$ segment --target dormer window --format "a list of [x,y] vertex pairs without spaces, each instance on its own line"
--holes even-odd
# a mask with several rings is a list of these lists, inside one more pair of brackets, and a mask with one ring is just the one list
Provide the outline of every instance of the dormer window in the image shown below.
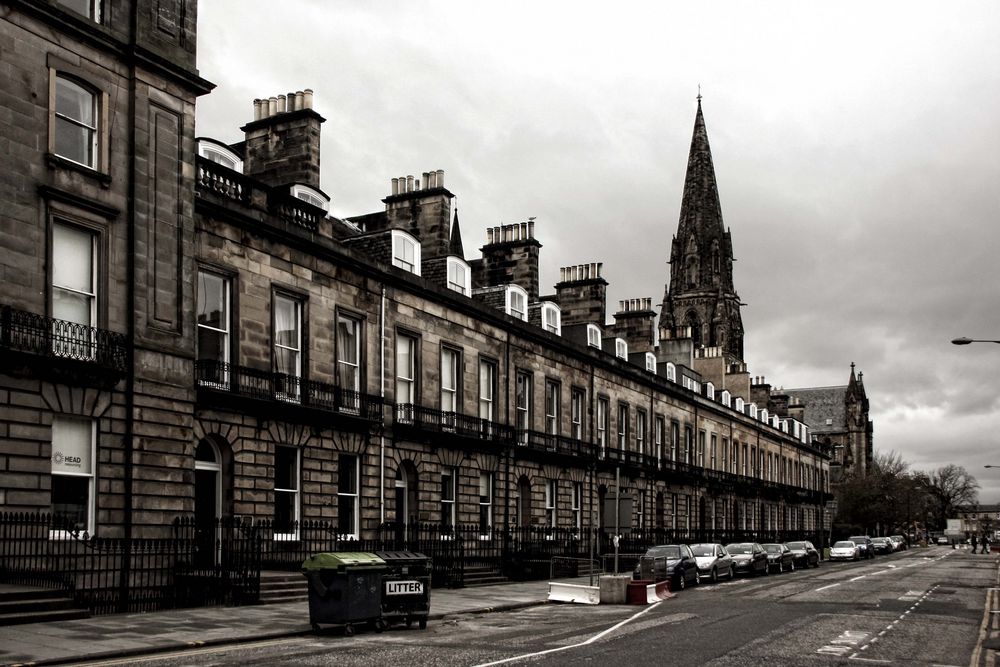
[[645,370],[652,373],[656,374],[656,355],[648,351],[645,355]]
[[300,184],[295,184],[291,186],[291,192],[292,196],[324,210],[328,212],[330,199],[317,190],[306,185]]
[[452,290],[460,293],[464,295],[469,295],[471,291],[471,273],[468,264],[463,260],[457,257],[447,257],[447,287]]
[[759,415],[760,420],[765,423],[769,423],[769,414],[767,409],[761,409]]
[[602,333],[600,327],[594,324],[587,324],[587,342],[589,346],[601,349],[601,345]]
[[102,19],[101,14],[101,0],[56,0],[59,4],[92,20],[97,23],[101,23]]
[[628,355],[628,345],[626,341],[620,338],[615,338],[615,353],[617,357],[623,359],[627,359]]
[[707,398],[711,400],[715,400],[715,386],[710,382],[705,385],[705,394]]
[[550,302],[543,302],[541,306],[542,329],[561,336],[561,310],[557,304]]
[[418,276],[421,275],[421,247],[416,238],[406,232],[399,230],[392,230],[392,245],[393,251],[392,264],[395,266]]
[[242,173],[243,169],[243,162],[237,154],[227,147],[221,144],[201,138],[198,142],[198,152],[200,156],[225,167]]
[[668,362],[666,365],[666,376],[669,381],[677,383],[676,370],[676,366],[672,363]]
[[741,413],[744,413],[745,409],[745,402],[741,397],[737,397],[735,403],[735,410]]
[[508,285],[506,293],[506,313],[523,321],[528,321],[528,296],[526,291],[522,288],[516,285]]
[[724,390],[721,394],[721,401],[724,406],[732,408],[732,400],[730,392],[728,390]]
[[749,406],[749,416],[753,419],[757,419],[758,415],[758,407],[753,402]]

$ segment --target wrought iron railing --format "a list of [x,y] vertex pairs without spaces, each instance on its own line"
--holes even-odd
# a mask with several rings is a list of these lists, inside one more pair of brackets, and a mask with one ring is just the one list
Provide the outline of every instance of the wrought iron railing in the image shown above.
[[0,350],[7,350],[54,358],[61,358],[93,363],[119,373],[125,373],[127,369],[127,337],[122,334],[40,315],[6,306],[0,307]]
[[493,443],[510,443],[514,435],[513,428],[497,422],[454,412],[438,410],[408,403],[394,405],[394,421],[398,426],[412,428],[416,430],[440,433],[450,433],[460,436],[477,439]]
[[297,376],[259,370],[212,360],[198,360],[195,365],[195,379],[198,387],[253,399],[279,402],[356,416],[371,421],[382,421],[383,405],[380,397],[342,388],[332,384],[304,379]]
[[578,439],[566,436],[530,430],[519,430],[517,434],[517,444],[530,450],[576,457],[589,461],[597,456],[597,450],[595,445]]

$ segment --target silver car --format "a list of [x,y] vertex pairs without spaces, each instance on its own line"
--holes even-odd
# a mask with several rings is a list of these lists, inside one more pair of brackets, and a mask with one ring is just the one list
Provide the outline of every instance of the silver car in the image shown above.
[[700,576],[709,578],[712,583],[716,583],[721,575],[731,579],[735,577],[736,568],[733,559],[721,544],[713,543],[690,544],[691,550],[695,557]]

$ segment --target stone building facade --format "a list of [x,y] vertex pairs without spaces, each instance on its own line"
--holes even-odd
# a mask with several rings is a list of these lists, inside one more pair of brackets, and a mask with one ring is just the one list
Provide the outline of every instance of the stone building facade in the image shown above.
[[542,224],[531,220],[487,229],[480,258],[467,259],[452,194],[440,170],[389,179],[381,210],[347,219],[333,216],[319,179],[321,118],[309,90],[257,100],[242,142],[232,145],[194,136],[194,99],[212,88],[195,70],[196,0],[94,3],[16,2],[0,22],[0,45],[13,74],[0,83],[8,120],[0,126],[11,166],[0,179],[1,305],[0,382],[0,503],[4,510],[54,512],[68,527],[102,535],[160,536],[177,516],[240,516],[273,522],[277,537],[291,542],[305,519],[328,519],[342,536],[369,537],[386,522],[581,529],[608,525],[610,499],[628,497],[619,528],[657,528],[695,537],[822,530],[831,458],[801,418],[753,403],[743,353],[729,231],[724,232],[700,100],[678,235],[663,316],[658,323],[649,297],[624,300],[608,324],[604,269],[596,261],[562,268],[554,292],[545,297],[538,283]]

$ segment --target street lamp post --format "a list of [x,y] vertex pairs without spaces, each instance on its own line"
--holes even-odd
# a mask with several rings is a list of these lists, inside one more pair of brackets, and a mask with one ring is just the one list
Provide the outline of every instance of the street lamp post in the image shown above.
[[955,345],[967,345],[971,343],[993,343],[1000,344],[1000,340],[977,339],[973,339],[966,337],[960,337],[950,341]]

